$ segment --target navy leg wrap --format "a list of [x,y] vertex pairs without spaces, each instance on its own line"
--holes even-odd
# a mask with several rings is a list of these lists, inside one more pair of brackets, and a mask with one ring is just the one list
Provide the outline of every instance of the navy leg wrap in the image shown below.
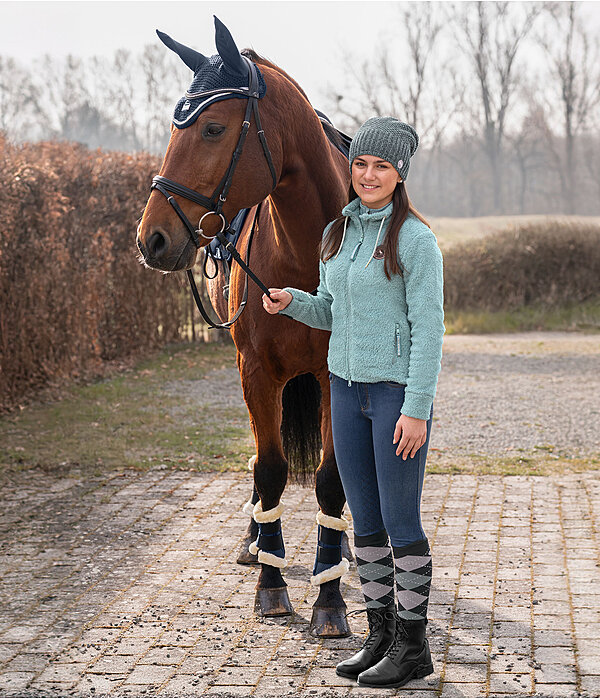
[[313,571],[314,576],[335,565],[340,563],[342,559],[341,548],[342,531],[336,530],[318,525],[318,543],[316,556]]
[[259,534],[257,544],[259,549],[280,558],[285,558],[285,550],[281,527],[281,520],[277,519],[276,521],[267,523],[259,523]]

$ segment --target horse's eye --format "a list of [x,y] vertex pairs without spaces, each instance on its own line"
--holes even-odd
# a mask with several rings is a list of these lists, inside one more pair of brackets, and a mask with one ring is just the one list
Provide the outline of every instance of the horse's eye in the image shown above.
[[214,138],[221,135],[225,131],[225,127],[217,123],[210,123],[204,126],[203,132],[203,136],[209,138]]

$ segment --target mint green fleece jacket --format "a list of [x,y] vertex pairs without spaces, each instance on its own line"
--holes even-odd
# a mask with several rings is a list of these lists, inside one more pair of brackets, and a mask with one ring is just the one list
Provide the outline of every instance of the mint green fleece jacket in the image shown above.
[[441,364],[443,333],[443,260],[433,232],[415,216],[409,214],[399,233],[399,257],[404,270],[403,276],[393,275],[389,281],[384,274],[384,261],[373,256],[374,249],[382,243],[392,210],[392,203],[379,210],[367,210],[357,197],[343,209],[342,214],[348,218],[346,234],[337,255],[320,264],[320,282],[316,295],[296,288],[285,288],[294,298],[281,313],[315,328],[331,331],[328,355],[328,370],[348,381],[369,383],[391,381],[406,385],[402,414],[421,419],[429,419]]

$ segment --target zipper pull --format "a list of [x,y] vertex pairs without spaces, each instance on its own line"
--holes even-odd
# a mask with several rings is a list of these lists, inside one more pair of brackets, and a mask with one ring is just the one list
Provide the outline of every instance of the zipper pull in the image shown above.
[[352,253],[349,259],[353,262],[356,258],[360,248],[364,240],[364,234],[365,236],[364,227],[361,231],[361,233],[360,238]]
[[355,261],[356,258],[359,250],[362,244],[362,240],[360,240],[357,244],[352,253],[350,259],[351,261]]
[[396,322],[395,326],[395,330],[396,350],[397,356],[400,357],[401,355],[400,331],[400,324]]

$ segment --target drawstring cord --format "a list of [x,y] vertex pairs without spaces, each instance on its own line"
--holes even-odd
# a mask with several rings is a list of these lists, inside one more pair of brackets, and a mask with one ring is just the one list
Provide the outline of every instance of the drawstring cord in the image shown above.
[[385,215],[381,222],[373,250],[373,251],[368,261],[365,266],[365,270],[366,269],[373,258],[378,244],[379,238],[381,234],[383,227],[383,225],[387,217]]
[[334,260],[339,255],[345,239],[347,226],[349,217],[345,217],[344,227],[343,232],[343,236],[340,245],[336,254],[334,257]]
[[[383,228],[387,215],[382,219],[378,232],[373,250],[371,255],[365,266],[365,270],[367,268],[374,256]],[[348,222],[349,217],[345,217],[342,240],[338,249],[333,259],[337,258],[343,246],[345,240]],[[362,244],[364,237],[364,229],[361,237],[351,256],[351,260],[355,261],[359,249]]]

